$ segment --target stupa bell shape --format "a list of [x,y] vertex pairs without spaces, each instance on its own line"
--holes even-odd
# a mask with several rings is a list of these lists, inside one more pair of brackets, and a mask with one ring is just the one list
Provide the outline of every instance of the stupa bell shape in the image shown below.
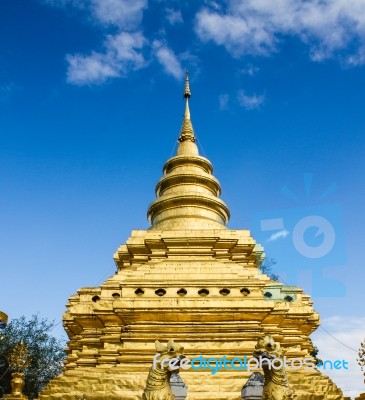
[[168,160],[163,167],[163,176],[158,183],[155,190],[157,198],[149,207],[147,216],[151,224],[151,229],[225,229],[230,216],[228,207],[219,197],[221,193],[220,183],[213,175],[213,168],[211,162],[199,154],[194,131],[190,117],[189,100],[191,96],[188,74],[186,74],[184,97],[186,102],[184,116],[179,138],[179,143],[176,155]]

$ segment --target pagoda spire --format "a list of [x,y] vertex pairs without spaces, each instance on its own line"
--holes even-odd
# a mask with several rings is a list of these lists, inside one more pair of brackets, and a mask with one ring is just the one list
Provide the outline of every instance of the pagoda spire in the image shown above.
[[226,229],[226,224],[229,219],[229,210],[226,204],[219,198],[221,191],[220,183],[213,175],[212,165],[208,159],[199,155],[194,132],[190,118],[189,101],[191,94],[188,73],[186,73],[184,96],[186,103],[184,116],[179,138],[179,144],[175,156],[167,160],[163,169],[163,175],[157,184],[155,190],[156,198],[150,205],[148,209],[148,218],[151,223],[151,229],[161,230],[198,229]]
[[196,141],[194,132],[190,117],[189,100],[191,96],[188,71],[186,71],[186,75],[184,93],[184,97],[186,101],[185,110],[182,126],[180,131],[179,142],[189,141],[194,142]]

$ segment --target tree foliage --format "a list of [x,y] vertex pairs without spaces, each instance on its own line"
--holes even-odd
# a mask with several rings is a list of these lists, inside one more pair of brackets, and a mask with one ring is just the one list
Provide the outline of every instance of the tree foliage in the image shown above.
[[319,352],[319,350],[317,346],[313,346],[313,350],[310,353],[310,355],[314,358],[314,362],[316,366],[320,366],[323,365],[323,361],[319,358],[317,357]]
[[24,372],[25,384],[23,392],[31,399],[38,397],[38,393],[43,389],[50,380],[61,373],[65,356],[64,347],[63,343],[52,336],[50,334],[54,324],[46,319],[40,319],[37,315],[33,315],[31,319],[27,320],[24,316],[13,320],[7,325],[3,324],[0,328],[0,385],[5,393],[11,393],[11,373],[13,372],[9,366],[8,357],[16,345],[22,340],[29,350],[30,359],[30,363]]
[[277,261],[275,259],[271,258],[265,258],[265,259],[261,264],[259,267],[260,271],[265,274],[269,276],[270,279],[274,281],[278,281],[279,280],[279,276],[273,272],[273,266],[276,265]]

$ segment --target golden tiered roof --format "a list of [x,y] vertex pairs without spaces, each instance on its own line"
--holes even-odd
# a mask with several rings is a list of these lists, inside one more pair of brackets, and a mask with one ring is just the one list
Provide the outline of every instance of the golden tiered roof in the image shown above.
[[147,216],[151,224],[151,229],[201,229],[205,228],[214,229],[224,229],[230,215],[227,205],[219,198],[221,191],[220,183],[213,175],[213,167],[209,160],[199,155],[196,139],[190,116],[189,101],[191,94],[189,83],[188,73],[186,73],[184,96],[186,102],[184,116],[179,138],[179,143],[176,156],[169,159],[163,167],[163,176],[158,183],[155,190],[157,198],[149,207]]

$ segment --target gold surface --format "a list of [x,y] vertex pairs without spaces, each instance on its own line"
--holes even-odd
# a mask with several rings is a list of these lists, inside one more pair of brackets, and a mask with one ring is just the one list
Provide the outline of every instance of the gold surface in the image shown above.
[[172,340],[168,341],[167,345],[164,345],[157,340],[156,339],[155,346],[157,352],[154,358],[154,362],[150,368],[142,398],[142,400],[175,400],[170,385],[170,379],[173,371],[168,364],[161,364],[167,360],[177,359],[181,360],[184,358],[183,353],[183,349],[176,343]]
[[19,372],[23,372],[30,364],[31,359],[30,358],[29,351],[27,347],[22,340],[21,342],[16,345],[8,357],[8,361],[10,369]]
[[190,86],[189,81],[188,72],[186,72],[186,77],[184,93],[184,97],[186,100],[185,111],[182,125],[179,138],[179,142],[190,141],[195,143],[196,140],[190,117],[189,100],[191,96]]
[[21,399],[25,400],[28,398],[23,395],[22,391],[25,383],[24,378],[23,372],[30,364],[31,358],[30,360],[29,350],[22,340],[21,342],[16,345],[8,357],[7,357],[10,369],[16,371],[12,375],[11,383],[12,391],[11,395],[5,395],[4,398],[9,400],[16,399]]
[[[264,383],[262,396],[262,400],[294,400],[293,392],[288,382],[288,377],[283,359],[284,355],[279,342],[276,342],[271,335],[266,335],[258,339],[253,355],[258,361],[263,360],[267,362],[262,362],[262,367],[264,374]],[[268,362],[273,364],[272,368],[268,366]]]
[[5,325],[8,321],[8,317],[7,314],[3,313],[5,312],[0,311],[0,321],[1,323],[5,323]]
[[191,95],[187,75],[184,96],[186,100],[186,105],[182,128],[180,133],[177,154],[166,162],[163,169],[163,176],[158,183],[155,190],[157,199],[148,207],[148,218],[151,223],[151,229],[169,230],[190,229],[224,229],[229,219],[229,210],[225,203],[219,198],[221,191],[220,182],[212,175],[213,167],[209,160],[199,155],[191,120],[188,101]]
[[11,385],[12,389],[12,393],[4,396],[4,399],[11,400],[27,400],[28,398],[27,396],[23,395],[22,391],[25,383],[24,380],[24,376],[22,372],[13,372],[12,375]]
[[[309,336],[319,325],[319,315],[313,310],[310,298],[299,288],[272,281],[257,268],[264,258],[263,248],[251,237],[249,230],[228,230],[225,225],[229,217],[229,209],[219,197],[221,190],[219,182],[213,175],[210,161],[199,155],[190,119],[189,104],[190,90],[187,78],[185,90],[186,108],[177,154],[165,163],[162,177],[156,187],[156,198],[147,211],[152,226],[147,230],[133,230],[129,239],[119,247],[114,256],[118,271],[100,286],[82,288],[69,299],[63,321],[70,340],[67,348],[68,357],[63,375],[53,380],[40,396],[40,400],[76,400],[83,398],[90,400],[141,400],[154,352],[156,338],[165,341],[172,338],[185,348],[185,355],[190,358],[197,356],[229,358],[251,356],[259,337],[270,334],[286,352],[286,357],[308,357],[313,348]],[[209,371],[186,370],[180,374],[188,389],[188,400],[239,400],[241,389],[249,377],[246,371],[222,371],[213,376]],[[296,388],[297,400],[343,400],[342,392],[328,378],[316,370],[298,372],[290,370],[288,374],[289,385]],[[289,294],[293,302],[284,300]],[[272,293],[270,299],[264,295],[268,292]]]
[[184,98],[190,98],[191,96],[190,86],[189,79],[188,71],[186,71],[185,82],[184,94]]

